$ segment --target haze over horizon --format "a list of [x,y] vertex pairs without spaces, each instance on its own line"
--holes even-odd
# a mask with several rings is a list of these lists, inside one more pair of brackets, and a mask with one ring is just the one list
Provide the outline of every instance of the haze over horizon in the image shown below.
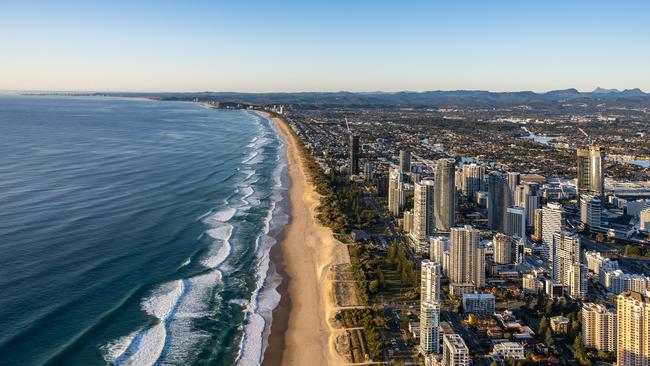
[[459,1],[452,4],[417,0],[398,4],[386,1],[359,1],[352,4],[337,0],[303,3],[298,1],[217,3],[206,1],[161,3],[146,1],[135,4],[125,1],[91,3],[66,1],[54,4],[42,1],[9,1],[0,6],[0,32],[9,36],[0,41],[3,49],[3,64],[0,70],[0,90],[164,92],[232,91],[253,92],[349,91],[354,92],[456,90],[525,91],[543,92],[570,88],[591,92],[595,87],[650,91],[650,50],[642,46],[650,43],[650,3],[642,1],[577,1],[566,4],[557,0],[540,3]]

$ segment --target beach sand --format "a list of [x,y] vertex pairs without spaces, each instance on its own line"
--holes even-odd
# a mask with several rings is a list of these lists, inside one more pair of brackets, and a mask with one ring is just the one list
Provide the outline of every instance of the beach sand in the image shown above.
[[284,237],[280,243],[281,263],[276,253],[276,265],[279,273],[285,275],[285,282],[278,288],[284,298],[273,314],[273,321],[269,343],[264,359],[264,365],[335,365],[344,364],[345,360],[337,354],[334,348],[334,339],[335,330],[329,321],[336,309],[329,272],[332,265],[350,262],[346,247],[334,238],[331,230],[319,224],[315,217],[316,209],[319,203],[319,198],[308,178],[296,137],[290,131],[290,127],[281,119],[259,112],[274,122],[287,146],[288,174],[291,181],[289,196],[291,207],[291,220],[284,233]]

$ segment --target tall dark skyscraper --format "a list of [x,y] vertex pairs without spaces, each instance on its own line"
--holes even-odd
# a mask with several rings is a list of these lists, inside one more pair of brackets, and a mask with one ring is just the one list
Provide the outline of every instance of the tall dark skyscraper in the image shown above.
[[455,182],[455,159],[439,159],[436,164],[435,171],[434,207],[434,219],[437,231],[449,231],[455,224],[456,195]]
[[603,197],[604,193],[604,186],[603,163],[605,154],[604,153],[600,146],[591,145],[587,148],[582,148],[577,150],[577,187],[578,195],[589,194],[594,196]]
[[399,162],[400,166],[400,172],[403,173],[410,173],[411,171],[411,155],[409,151],[407,150],[400,150],[400,158]]
[[505,218],[506,214],[506,208],[511,205],[510,192],[506,178],[500,172],[491,172],[488,176],[488,225],[490,229],[502,232],[504,231]]
[[351,133],[349,140],[349,172],[350,175],[357,175],[359,172],[359,165],[360,151],[359,136],[353,135]]

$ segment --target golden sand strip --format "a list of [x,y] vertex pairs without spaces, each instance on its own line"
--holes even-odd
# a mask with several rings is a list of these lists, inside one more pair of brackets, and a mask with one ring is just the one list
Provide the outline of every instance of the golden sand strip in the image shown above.
[[288,280],[288,294],[291,302],[286,329],[284,333],[284,349],[281,353],[281,359],[265,359],[265,364],[300,365],[312,366],[345,364],[345,360],[339,356],[334,347],[335,333],[329,319],[336,309],[329,272],[331,266],[350,262],[347,248],[334,238],[331,230],[319,224],[316,218],[316,210],[319,204],[319,196],[310,182],[303,161],[298,143],[288,124],[282,119],[260,112],[275,124],[287,146],[288,175],[291,181],[289,196],[291,207],[291,222],[286,227],[281,245],[282,257]]

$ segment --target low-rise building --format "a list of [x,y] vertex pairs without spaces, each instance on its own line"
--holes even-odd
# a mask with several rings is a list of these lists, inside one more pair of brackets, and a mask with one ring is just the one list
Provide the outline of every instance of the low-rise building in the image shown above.
[[521,360],[525,359],[524,348],[522,344],[517,342],[502,342],[494,345],[491,355],[494,359],[498,360],[503,361],[508,359]]
[[550,319],[550,326],[552,330],[556,333],[561,334],[567,334],[570,327],[570,321],[567,317],[561,316],[555,316]]
[[463,294],[462,301],[464,312],[469,313],[473,313],[485,315],[489,315],[494,313],[495,307],[495,299],[494,295],[490,294]]

